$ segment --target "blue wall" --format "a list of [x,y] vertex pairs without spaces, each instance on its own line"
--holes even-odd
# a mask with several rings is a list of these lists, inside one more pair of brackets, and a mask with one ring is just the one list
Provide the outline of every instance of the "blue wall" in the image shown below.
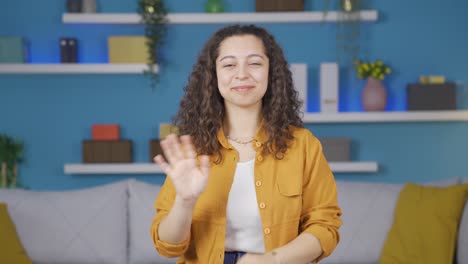
[[[129,177],[160,183],[164,180],[164,175],[108,175],[102,176],[80,175],[64,175],[63,164],[81,162],[81,140],[90,138],[91,125],[95,123],[120,123],[122,137],[134,140],[134,158],[136,162],[148,162],[148,140],[157,136],[159,122],[168,122],[175,113],[191,68],[201,47],[210,35],[223,25],[170,25],[167,42],[162,54],[170,62],[164,70],[159,89],[152,91],[146,78],[140,75],[0,75],[0,132],[23,138],[26,144],[26,162],[20,166],[20,180],[32,189],[73,189],[110,182]],[[373,1],[369,6],[378,10],[380,18],[377,23],[369,23],[362,26],[366,59],[380,58],[392,66],[395,72],[385,82],[390,96],[388,110],[405,110],[405,84],[416,81],[420,74],[442,74],[466,87],[468,80],[468,34],[464,27],[467,23],[468,2],[461,0],[421,0],[409,1],[397,0],[393,1]],[[360,180],[394,182],[415,181],[419,182],[467,175],[468,122],[442,123],[326,124],[306,125],[318,136],[345,136],[353,139],[353,160],[377,160],[381,169],[377,174],[336,174],[338,180]],[[31,40],[31,62],[38,63],[59,61],[58,38],[65,36],[79,37],[81,62],[107,62],[106,40],[109,35],[143,34],[142,25],[74,25],[61,23],[65,0],[32,1],[28,0],[16,0],[3,2],[0,11],[0,35],[19,35]],[[317,111],[317,72],[320,62],[332,61],[336,58],[335,24],[262,24],[276,36],[291,63],[307,63],[309,67],[309,111]],[[356,79],[353,73],[343,71],[341,77],[342,111],[360,111],[359,96],[364,82]],[[172,0],[166,2],[171,12],[203,12],[204,0]],[[99,0],[101,12],[135,12],[137,1]],[[228,10],[233,12],[254,11],[254,1],[240,0],[225,0]],[[464,87],[459,98],[459,108],[468,108],[468,95]],[[306,0],[306,10],[320,9],[316,1]]]

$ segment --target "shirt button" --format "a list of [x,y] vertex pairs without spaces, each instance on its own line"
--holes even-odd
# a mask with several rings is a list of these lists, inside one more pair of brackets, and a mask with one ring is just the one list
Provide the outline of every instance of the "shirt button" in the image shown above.
[[259,204],[259,206],[262,210],[263,209],[266,207],[266,204],[262,202]]
[[269,228],[266,228],[265,227],[264,232],[266,235],[270,234],[270,229]]
[[262,145],[262,143],[257,141],[256,143],[255,143],[257,147],[261,147]]
[[258,180],[258,182],[257,180],[255,184],[258,188],[259,187],[262,185],[262,182]]
[[257,160],[261,162],[263,159],[263,157],[262,156],[258,156],[257,159]]

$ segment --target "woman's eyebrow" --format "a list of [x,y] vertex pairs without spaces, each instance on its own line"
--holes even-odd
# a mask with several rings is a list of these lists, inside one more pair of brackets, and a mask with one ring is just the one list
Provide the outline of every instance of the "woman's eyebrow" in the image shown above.
[[[247,58],[256,57],[260,57],[258,58],[264,59],[264,56],[263,56],[259,54],[251,54],[247,56]],[[222,57],[219,61],[221,62],[222,60],[230,58],[233,59],[235,59],[235,56],[229,55]]]
[[248,58],[254,57],[258,57],[262,59],[263,59],[266,57],[259,54],[250,54],[252,55],[248,55]]
[[235,59],[235,57],[231,55],[228,55],[223,57],[219,60],[221,63],[222,60],[230,58]]

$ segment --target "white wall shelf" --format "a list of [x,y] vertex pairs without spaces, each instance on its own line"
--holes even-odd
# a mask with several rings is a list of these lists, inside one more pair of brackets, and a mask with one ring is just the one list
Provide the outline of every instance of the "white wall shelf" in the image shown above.
[[[56,63],[58,64],[0,64],[0,74],[141,74],[147,69],[147,65],[143,64],[93,64],[89,63],[75,64],[62,64]],[[158,70],[157,65],[154,70]]]
[[[167,16],[169,24],[199,24],[222,23],[282,23],[327,22],[347,21],[351,20],[368,21],[377,21],[379,13],[375,10],[362,10],[364,11],[350,13],[333,11],[325,13],[321,11],[303,12],[275,12],[237,13],[221,13],[217,14],[199,13],[169,13]],[[141,18],[139,14],[133,13],[111,13],[89,14],[82,14],[66,13],[62,15],[62,23],[77,23],[84,24],[88,23],[95,24],[141,24]]]
[[65,164],[64,169],[64,174],[149,174],[164,173],[158,165],[150,163],[99,163],[97,164]]
[[445,110],[441,111],[423,111],[379,112],[351,112],[329,113],[308,113],[304,114],[303,121],[305,123],[354,123],[389,122],[445,122],[468,121],[468,110]]
[[369,161],[367,162],[329,162],[329,165],[331,169],[334,173],[373,173],[378,172],[378,163],[376,162]]
[[[113,164],[104,163],[100,164],[65,164],[64,169],[64,174],[152,174],[163,173],[158,165],[149,163],[131,163]],[[379,171],[377,162],[328,162],[333,172],[342,173],[370,173]]]

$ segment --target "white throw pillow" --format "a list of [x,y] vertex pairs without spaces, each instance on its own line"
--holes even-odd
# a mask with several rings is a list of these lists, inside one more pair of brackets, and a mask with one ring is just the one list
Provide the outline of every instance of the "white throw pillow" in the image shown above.
[[[339,204],[343,212],[342,218],[343,224],[339,231],[341,239],[337,247],[330,257],[324,259],[321,263],[377,263],[389,231],[393,223],[395,207],[401,190],[405,184],[374,183],[372,182],[353,182],[337,181],[338,196]],[[432,182],[425,185],[438,186],[450,186],[458,183],[458,178],[454,178],[437,182]]]
[[[457,260],[459,264],[468,264],[468,210],[468,200],[467,200],[461,220],[459,226],[458,240],[457,249]],[[462,179],[462,183],[467,184],[468,182],[468,177]]]
[[155,214],[154,203],[157,196],[160,190],[160,186],[158,185],[145,183],[141,181],[131,180],[129,184],[129,264],[149,264],[156,263],[160,264],[175,263],[177,258],[166,258],[159,255],[156,250],[151,239],[150,232],[150,227]]
[[35,264],[74,263],[125,264],[127,259],[127,191],[128,181],[115,183],[86,189],[61,191],[0,190],[0,202],[6,202],[11,216],[26,252]]

